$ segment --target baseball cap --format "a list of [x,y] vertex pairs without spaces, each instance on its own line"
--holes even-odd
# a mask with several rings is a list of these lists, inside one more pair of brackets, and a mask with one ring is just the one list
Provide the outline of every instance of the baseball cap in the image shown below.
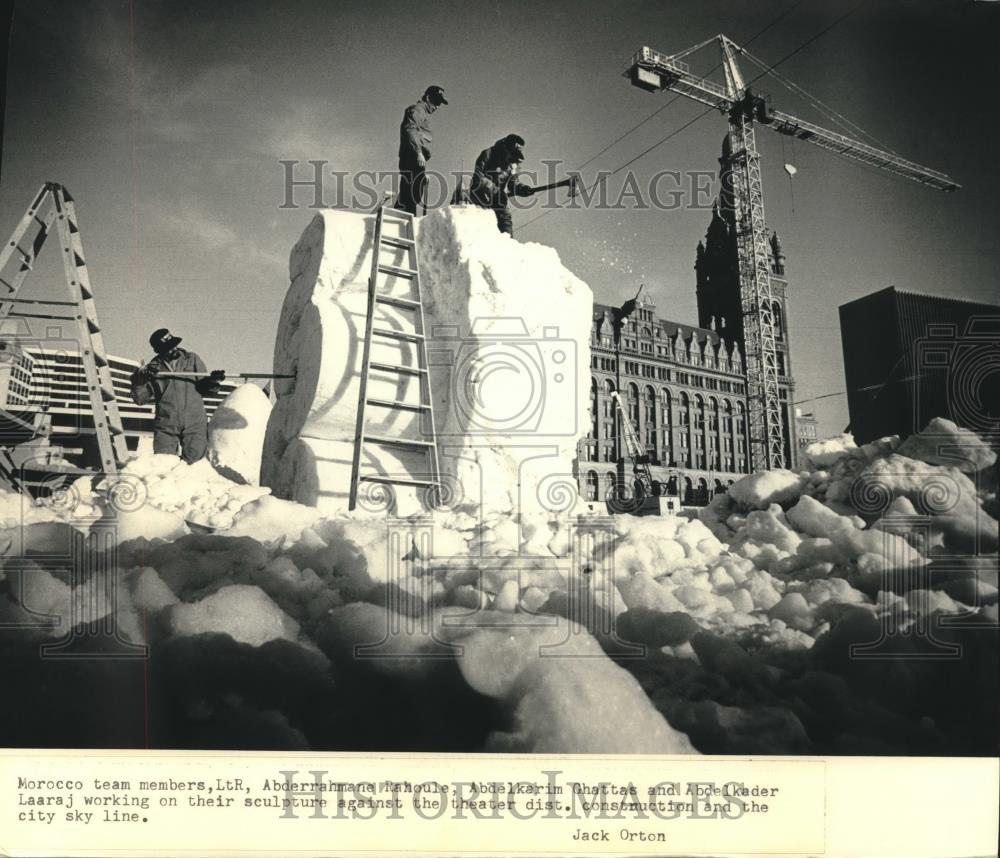
[[149,339],[150,346],[158,353],[169,351],[176,347],[182,342],[182,338],[173,336],[167,328],[161,328],[153,332]]

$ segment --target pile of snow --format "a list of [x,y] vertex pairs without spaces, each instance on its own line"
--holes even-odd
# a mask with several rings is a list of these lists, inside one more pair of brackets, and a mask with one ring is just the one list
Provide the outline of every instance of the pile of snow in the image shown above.
[[268,397],[260,388],[252,384],[244,384],[235,388],[216,408],[209,426],[208,459],[217,470],[234,481],[259,486],[264,437],[272,406]]
[[[578,502],[572,468],[577,439],[585,427],[589,389],[588,350],[592,296],[588,287],[563,267],[555,251],[537,244],[521,244],[498,232],[492,213],[475,208],[444,208],[420,220],[418,233],[422,300],[440,465],[449,507],[471,509],[484,518],[574,509]],[[261,480],[277,495],[334,514],[346,511],[354,445],[375,216],[326,210],[315,217],[291,253],[290,279],[276,338],[274,372],[296,376],[275,384],[276,403],[268,423]],[[396,477],[427,477],[426,452],[368,443],[362,471]],[[372,405],[366,408],[367,434],[423,441],[430,436],[420,413]],[[368,375],[367,399],[420,404],[421,376],[375,370]],[[371,361],[417,369],[417,351],[411,340],[373,337]],[[379,302],[374,309],[373,326],[406,334],[415,332],[415,313],[394,305]],[[415,297],[409,277],[379,274],[379,293],[402,298]],[[396,514],[418,512],[426,506],[416,490],[394,486]],[[388,488],[368,483],[359,508],[384,513]],[[408,250],[384,245],[378,263],[409,268]],[[402,226],[388,213],[383,220],[383,234],[398,235]]]
[[[235,483],[217,471],[206,457],[190,466],[174,455],[157,454],[132,460],[121,470],[119,481],[123,487],[135,486],[137,514],[146,515],[149,509],[175,515],[179,520],[218,529],[225,529],[232,526],[236,516],[245,506],[269,494],[269,490],[255,485]],[[130,504],[118,502],[119,509]]]

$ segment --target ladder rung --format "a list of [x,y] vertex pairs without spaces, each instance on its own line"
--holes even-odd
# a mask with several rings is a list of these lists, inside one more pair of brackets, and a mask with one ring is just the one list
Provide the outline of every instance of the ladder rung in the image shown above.
[[420,412],[428,411],[431,406],[420,403],[412,403],[394,400],[388,400],[368,398],[366,404],[390,409]]
[[398,266],[380,263],[378,266],[378,271],[382,273],[397,276],[411,278],[416,278],[419,273],[415,270]]
[[411,213],[387,206],[382,208],[383,216],[393,216],[411,222],[414,216]]
[[405,309],[417,309],[421,307],[421,302],[414,299],[381,294],[376,294],[375,299],[377,303],[386,304]]
[[[18,317],[70,321],[76,321],[78,317],[72,316],[67,316],[26,312],[20,311],[12,311],[7,315]],[[0,303],[5,302],[1,298]]]
[[[56,306],[77,307],[76,302],[69,301],[53,300],[14,298],[4,298],[2,303],[13,303]],[[0,283],[10,286],[5,281],[0,280]]]
[[415,243],[413,239],[402,237],[382,235],[380,240],[382,244],[393,246],[402,249],[409,249],[414,247]]
[[377,475],[361,475],[358,482],[371,482],[387,484],[429,487],[437,487],[441,485],[440,481],[408,478],[399,478]]
[[75,263],[77,267],[85,267],[86,263],[84,258],[80,252],[74,250],[73,254]]
[[416,333],[377,328],[372,328],[372,334],[389,338],[404,340],[415,342],[420,342],[424,340],[424,335]]
[[426,449],[434,446],[433,442],[378,435],[365,435],[364,439],[366,443],[374,443],[384,445],[404,447],[418,449]]
[[419,367],[410,367],[371,361],[369,365],[371,369],[377,369],[381,371],[398,373],[408,375],[425,375],[427,370]]

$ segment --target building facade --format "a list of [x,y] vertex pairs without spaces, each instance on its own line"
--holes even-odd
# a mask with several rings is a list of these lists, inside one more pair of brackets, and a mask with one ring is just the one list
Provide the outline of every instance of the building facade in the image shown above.
[[859,444],[889,435],[907,436],[922,429],[933,417],[944,417],[985,436],[996,437],[1000,424],[1000,306],[973,302],[949,297],[911,293],[888,287],[839,307],[850,428]]
[[[729,192],[728,150],[723,146],[720,199],[715,204],[705,240],[697,245],[695,267],[698,326],[658,318],[654,302],[648,292],[641,293],[633,312],[621,320],[620,336],[616,336],[616,307],[595,303],[591,342],[590,425],[578,451],[578,483],[583,497],[594,502],[607,499],[619,479],[620,457],[627,455],[621,440],[616,437],[613,392],[620,391],[622,406],[651,460],[650,474],[686,505],[702,505],[752,469],[748,436],[747,389],[735,219]],[[786,467],[796,467],[799,450],[794,409],[794,382],[787,324],[787,282],[784,255],[776,232],[770,239],[770,269]],[[626,458],[622,474],[631,480],[631,467]]]
[[618,461],[626,452],[621,438],[616,437],[615,404],[611,394],[620,390],[622,406],[649,458],[652,477],[666,487],[667,494],[679,496],[684,504],[699,505],[749,471],[746,427],[745,376],[738,346],[729,349],[714,332],[657,318],[651,297],[642,295],[633,314],[623,322],[618,348],[615,344],[613,307],[596,304],[591,346],[590,422],[587,435],[580,443],[578,457],[580,491],[587,500],[604,500],[616,484]]

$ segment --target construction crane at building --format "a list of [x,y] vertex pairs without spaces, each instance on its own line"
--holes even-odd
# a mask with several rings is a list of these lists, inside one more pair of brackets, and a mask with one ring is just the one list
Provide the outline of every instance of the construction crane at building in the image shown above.
[[[738,66],[737,56],[744,57],[764,70],[757,77],[769,72],[792,90],[806,94],[721,33],[679,53],[669,55],[644,47],[634,54],[625,75],[637,86],[651,92],[671,91],[715,109],[728,116],[733,202],[743,323],[743,349],[747,380],[750,456],[753,471],[784,467],[784,445],[767,238],[760,166],[754,127],[760,123],[778,132],[939,190],[952,191],[960,187],[946,175],[907,160],[891,152],[772,109],[769,98],[751,89]],[[682,59],[716,41],[721,49],[725,86],[695,75]]]

